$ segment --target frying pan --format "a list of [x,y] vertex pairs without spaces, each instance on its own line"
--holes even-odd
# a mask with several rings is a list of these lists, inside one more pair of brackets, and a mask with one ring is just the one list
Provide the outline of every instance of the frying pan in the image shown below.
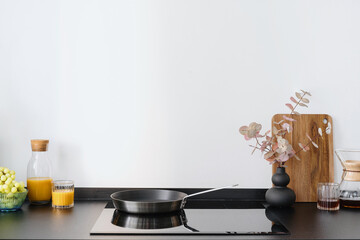
[[235,185],[211,189],[188,195],[182,192],[170,190],[148,189],[133,190],[129,190],[116,192],[110,195],[114,205],[117,210],[129,213],[140,214],[162,213],[166,213],[178,211],[184,208],[187,198],[219,190],[239,186],[236,183]]

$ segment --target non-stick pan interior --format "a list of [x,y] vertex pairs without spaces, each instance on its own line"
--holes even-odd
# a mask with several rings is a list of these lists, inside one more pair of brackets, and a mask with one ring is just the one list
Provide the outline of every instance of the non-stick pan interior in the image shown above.
[[123,201],[145,202],[161,202],[176,201],[181,200],[188,194],[186,194],[182,192],[167,190],[147,189],[143,189],[139,190],[136,190],[122,191],[111,194],[111,198],[116,200]]

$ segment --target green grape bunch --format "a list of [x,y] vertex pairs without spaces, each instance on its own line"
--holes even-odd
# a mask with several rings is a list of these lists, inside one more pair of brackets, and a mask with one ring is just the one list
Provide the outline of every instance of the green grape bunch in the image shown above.
[[24,182],[20,181],[20,182],[15,181],[15,174],[16,174],[14,170],[9,170],[8,168],[4,167],[0,167],[0,193],[6,193],[9,198],[13,197],[15,193],[21,193],[26,191]]

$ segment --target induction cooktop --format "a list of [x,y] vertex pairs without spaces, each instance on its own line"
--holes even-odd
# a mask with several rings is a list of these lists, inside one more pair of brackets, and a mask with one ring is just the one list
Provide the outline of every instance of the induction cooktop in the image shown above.
[[237,203],[230,209],[218,204],[206,204],[206,208],[200,203],[187,204],[185,209],[179,212],[153,215],[145,214],[141,215],[137,214],[130,214],[116,210],[110,202],[101,213],[91,231],[90,235],[283,235],[290,234],[288,230],[278,221],[274,222],[268,218],[269,212],[268,213],[261,203]]

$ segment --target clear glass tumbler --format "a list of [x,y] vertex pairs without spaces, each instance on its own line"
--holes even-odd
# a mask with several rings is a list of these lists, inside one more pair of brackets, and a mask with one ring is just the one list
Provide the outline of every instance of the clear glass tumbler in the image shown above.
[[70,180],[57,180],[52,182],[52,207],[57,208],[70,208],[74,206],[74,182]]
[[334,211],[339,210],[340,206],[340,198],[339,200],[340,195],[339,184],[335,183],[319,183],[318,186],[318,196],[317,207],[318,209],[323,210]]

